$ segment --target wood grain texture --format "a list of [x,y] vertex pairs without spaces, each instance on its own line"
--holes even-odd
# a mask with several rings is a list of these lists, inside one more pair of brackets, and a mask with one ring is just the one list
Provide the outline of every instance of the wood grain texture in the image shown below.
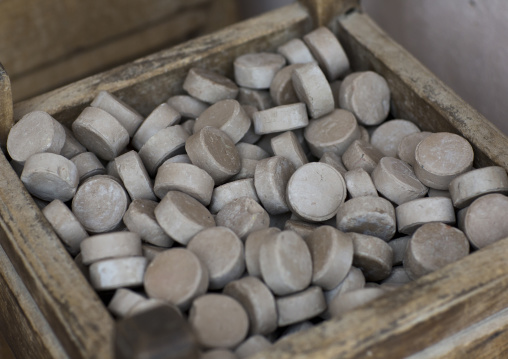
[[[100,300],[80,272],[54,232],[2,154],[0,159],[0,227],[3,233],[0,237],[0,243],[10,259],[16,271],[28,290],[67,355],[72,358],[112,358],[112,350],[113,320]],[[44,335],[44,326],[36,326],[36,336]],[[30,345],[28,338],[20,338],[24,341],[19,345]]]
[[233,69],[232,62],[238,55],[249,52],[274,50],[278,46],[292,38],[301,36],[311,30],[312,23],[306,10],[300,4],[296,3],[258,17],[242,22],[219,31],[137,60],[133,62],[85,79],[26,101],[19,102],[14,107],[15,119],[19,119],[25,114],[36,109],[46,111],[64,124],[69,125],[85,107],[89,104],[99,91],[104,90],[110,91],[135,108],[143,115],[147,115],[158,105],[174,94],[183,93],[182,85],[188,69],[194,66],[205,67],[232,77]]
[[338,358],[345,359],[382,358],[393,359],[404,358],[457,333],[464,329],[485,319],[508,306],[508,297],[506,293],[508,286],[508,266],[499,263],[505,263],[508,250],[508,237],[472,254],[457,262],[421,278],[358,309],[348,313],[341,318],[335,318],[303,333],[299,333],[280,341],[268,351],[255,355],[253,359],[315,358],[320,359]]
[[[2,323],[0,330],[2,334],[10,344],[10,348],[3,348],[0,352],[1,359],[14,359],[14,355],[18,358],[45,358],[49,359],[58,358],[66,358],[60,345],[51,328],[40,311],[23,282],[16,272],[4,250],[0,246],[0,307],[10,309],[0,311],[0,323]],[[0,347],[2,347],[6,344],[1,342]]]
[[353,67],[357,70],[373,70],[385,77],[391,90],[392,102],[392,112],[396,118],[401,118],[409,120],[415,123],[423,130],[438,132],[453,132],[459,134],[467,139],[473,147],[475,152],[475,165],[481,167],[492,165],[501,166],[508,170],[508,137],[463,100],[439,80],[427,69],[411,55],[379,28],[366,14],[355,13],[345,18],[338,19],[336,23],[339,38],[347,53]]
[[308,8],[312,19],[314,23],[314,27],[327,26],[336,16],[341,15],[359,8],[360,4],[360,0],[345,0],[341,1],[331,0],[302,0],[301,3]]
[[3,148],[6,145],[7,137],[10,130],[13,125],[13,105],[11,88],[10,79],[1,63],[0,64],[0,144]]

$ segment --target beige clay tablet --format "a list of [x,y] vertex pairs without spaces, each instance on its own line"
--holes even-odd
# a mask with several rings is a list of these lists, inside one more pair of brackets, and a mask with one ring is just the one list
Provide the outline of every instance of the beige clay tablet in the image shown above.
[[245,159],[261,160],[269,157],[269,154],[260,147],[256,145],[242,142],[241,142],[237,144],[236,143],[236,147],[240,156],[243,159],[247,158]]
[[396,224],[395,211],[393,205],[386,199],[379,197],[357,197],[349,200],[340,206],[337,215],[337,228],[342,231],[347,232],[354,232],[377,237],[387,241],[391,239],[395,233],[396,229]]
[[212,349],[214,350],[209,350],[205,352],[203,352],[199,358],[202,359],[238,359],[238,357],[235,353],[230,350],[224,349]]
[[217,225],[227,227],[237,234],[240,239],[245,240],[249,234],[258,230],[268,228],[270,224],[270,219],[268,213],[254,199],[247,197],[241,197],[228,203],[217,213],[216,220]]
[[173,126],[167,127],[159,131],[148,140],[139,151],[139,155],[142,160],[145,167],[150,176],[154,177],[159,166],[168,159],[176,155],[184,153],[184,147],[189,135],[180,125],[175,125]]
[[69,159],[73,158],[79,154],[87,151],[85,147],[75,138],[71,130],[67,126],[63,126],[66,134],[64,146],[62,148],[59,154]]
[[174,305],[160,299],[153,298],[149,298],[141,301],[137,303],[131,308],[127,314],[128,317],[136,315],[161,306],[169,307],[170,309],[174,311],[176,315],[182,317],[181,311]]
[[293,39],[283,44],[277,48],[277,52],[282,55],[286,58],[289,64],[303,64],[305,63],[314,62],[315,60],[306,44],[300,39]]
[[316,63],[308,63],[293,70],[292,79],[293,85],[298,98],[307,105],[307,109],[311,118],[318,118],[332,112],[334,108],[334,101],[332,92],[329,84],[324,74]]
[[193,133],[196,133],[203,128],[207,126],[211,126],[220,129],[229,136],[234,143],[238,142],[242,139],[249,129],[251,125],[251,120],[238,101],[230,99],[217,102],[207,109],[197,118],[193,128]]
[[420,132],[420,129],[413,123],[409,121],[400,119],[396,119],[394,120],[386,121],[375,129],[372,133],[370,143],[382,152],[384,156],[391,157],[397,157],[399,144],[401,143],[402,139],[408,135]]
[[222,100],[236,98],[238,93],[238,88],[236,84],[228,78],[210,70],[198,68],[191,68],[188,73],[183,84],[183,89],[195,98],[204,102],[212,104]]
[[433,222],[440,222],[448,224],[455,224],[455,213],[451,199],[444,197],[428,197],[413,200],[405,203],[397,207],[396,211],[398,230],[400,233],[411,234],[423,224]]
[[138,234],[144,242],[163,247],[171,247],[174,241],[165,233],[156,220],[154,212],[158,203],[154,201],[143,199],[137,199],[132,201],[124,215],[123,220],[126,226],[130,231]]
[[472,244],[477,248],[482,248],[498,240],[508,237],[508,223],[507,219],[508,209],[508,196],[496,193],[483,196],[475,200],[468,208],[463,221],[464,232]]
[[254,184],[254,180],[250,178],[229,182],[215,188],[213,191],[211,202],[209,207],[211,213],[217,213],[227,204],[231,202],[236,199],[243,197],[248,197],[252,199],[257,202],[259,201]]
[[9,154],[12,159],[20,164],[24,164],[27,159],[33,154],[45,152],[60,154],[66,140],[66,135],[64,127],[57,121],[47,113],[40,111],[34,111],[23,116],[12,128],[9,133],[6,146]]
[[245,158],[241,158],[241,168],[239,172],[234,176],[231,179],[231,181],[235,181],[243,179],[252,178],[250,179],[254,178],[255,170],[257,165],[259,161]]
[[412,237],[408,236],[404,236],[404,237],[395,238],[389,241],[388,244],[392,249],[393,253],[393,266],[401,265],[403,260],[404,255],[406,250],[408,241]]
[[450,183],[449,187],[450,193],[453,203],[456,208],[462,208],[466,207],[473,202],[476,198],[489,193],[495,193],[508,194],[508,176],[506,170],[501,167],[493,166],[474,170],[463,174],[457,177]]
[[365,142],[361,140],[355,140],[347,149],[343,155],[342,158],[345,167],[349,170],[359,168],[363,168],[367,173],[371,174],[374,169],[377,165],[380,160],[383,156],[381,152],[369,143]]
[[193,300],[207,291],[208,285],[208,273],[206,268],[194,253],[186,249],[180,248],[174,248],[165,251],[157,255],[147,267],[144,280],[144,288],[149,297],[165,300],[177,306],[182,311],[188,309]]
[[167,104],[173,108],[180,113],[183,118],[189,118],[193,119],[198,117],[209,105],[191,96],[185,95],[177,95],[171,97],[167,100]]
[[370,175],[362,168],[357,168],[347,172],[343,175],[345,180],[347,189],[349,194],[352,198],[365,196],[369,196],[378,197],[378,193]]
[[161,129],[177,124],[180,121],[181,117],[180,113],[166,103],[162,103],[161,105],[157,106],[143,122],[134,135],[132,139],[132,145],[136,150],[140,150],[147,141]]
[[124,185],[132,200],[140,199],[157,200],[153,190],[153,183],[146,170],[140,157],[136,151],[133,150],[119,156],[115,160],[117,171]]
[[71,160],[76,166],[79,175],[80,183],[83,183],[86,179],[95,175],[101,175],[106,174],[106,169],[101,162],[93,152],[83,152],[71,158]]
[[116,258],[99,261],[92,264],[89,269],[90,273],[90,278],[92,286],[97,290],[109,290],[124,287],[134,287],[142,285],[147,262],[146,258],[138,256],[140,257],[130,257]]
[[315,229],[319,227],[319,225],[314,223],[311,223],[299,220],[291,219],[290,219],[286,221],[284,226],[284,230],[289,230],[294,232],[301,236],[301,237],[305,239],[312,234],[312,233]]
[[413,165],[415,161],[415,153],[416,147],[421,141],[433,133],[429,132],[423,131],[421,132],[416,132],[409,134],[402,138],[402,139],[399,143],[397,150],[397,157],[409,164]]
[[345,293],[334,298],[334,300],[330,303],[329,310],[332,317],[339,317],[347,312],[359,307],[372,301],[386,293],[386,291],[380,288],[363,288]]
[[182,244],[186,245],[194,235],[206,228],[215,226],[215,221],[208,209],[195,199],[187,194],[177,191],[169,191],[154,210],[155,216],[159,224],[172,239]]
[[132,137],[143,121],[143,117],[138,112],[121,100],[112,94],[106,91],[101,91],[95,98],[90,105],[92,107],[99,108],[105,111],[114,117],[127,131],[130,137]]
[[411,282],[411,280],[403,266],[394,266],[392,269],[390,276],[389,276],[382,281],[382,284],[405,284]]
[[331,316],[329,309],[331,303],[335,297],[341,294],[358,289],[364,288],[365,284],[365,278],[361,270],[361,269],[352,266],[345,279],[336,287],[330,290],[323,292],[324,294],[327,305],[327,310],[324,311],[320,316],[325,319],[329,319]]
[[88,265],[101,260],[114,258],[134,256],[142,256],[141,241],[140,236],[136,233],[125,231],[121,231],[91,236],[83,240],[80,245],[83,264]]
[[196,120],[194,119],[189,119],[181,123],[182,128],[189,134],[187,135],[191,135],[194,133],[193,130]]
[[194,253],[206,267],[209,275],[209,289],[220,289],[230,282],[240,277],[243,273],[245,269],[244,246],[236,234],[228,228],[221,227],[208,228],[200,232],[191,239],[186,248]]
[[214,180],[206,171],[192,164],[184,163],[178,163],[166,161],[158,169],[154,185],[154,191],[158,198],[162,199],[168,191],[180,191],[193,197],[207,207],[210,203],[214,186]]
[[282,55],[270,53],[249,53],[236,58],[234,62],[234,70],[236,83],[240,86],[255,89],[268,89],[275,75],[285,64],[286,60]]
[[275,295],[286,295],[298,292],[308,287],[312,279],[312,260],[310,252],[304,240],[297,234],[291,231],[283,231],[276,234],[269,240],[263,243],[260,250],[260,267],[263,279]]
[[275,299],[269,288],[257,277],[247,276],[229,283],[224,289],[223,293],[237,300],[245,309],[249,317],[250,328],[249,329],[249,334],[254,335],[258,334],[265,335],[274,331],[277,327],[277,315]]
[[181,155],[176,155],[167,159],[164,163],[168,162],[169,163],[183,163],[192,164],[192,163],[188,155],[186,154],[179,154]]
[[259,261],[260,249],[263,243],[271,238],[275,234],[279,233],[280,229],[272,227],[269,228],[261,229],[250,233],[247,237],[245,243],[245,254],[246,268],[249,275],[254,277],[261,278],[261,273]]
[[79,187],[72,201],[72,211],[86,230],[93,233],[107,232],[116,229],[122,222],[123,216],[129,205],[129,199],[127,194],[123,187],[112,177],[99,175],[89,179]]
[[72,128],[74,135],[78,141],[86,147],[89,151],[93,152],[100,158],[106,160],[112,160],[119,155],[129,142],[129,134],[116,118],[107,112],[97,107],[86,107],[72,124]]
[[247,334],[249,325],[248,317],[245,310],[238,301],[228,296],[220,294],[207,294],[195,299],[189,313],[189,321],[200,344],[207,348],[234,348],[243,341]]
[[352,265],[354,249],[352,240],[350,236],[330,226],[321,226],[314,230],[305,240],[309,248],[311,254],[313,266],[313,273],[312,284],[317,285],[326,290],[330,290],[336,287],[347,275]]
[[73,198],[79,183],[79,176],[77,168],[73,162],[60,155],[48,152],[31,155],[26,161],[22,172],[20,178],[28,191],[33,195],[43,200],[50,201],[57,199],[65,202]]
[[235,349],[235,353],[237,357],[241,359],[250,357],[259,352],[268,348],[272,345],[270,341],[261,335],[255,335],[248,338]]
[[383,77],[372,71],[356,72],[349,75],[345,78],[341,85],[339,96],[339,103],[341,108],[353,112],[359,123],[363,125],[370,126],[379,124],[386,119],[390,108],[390,92],[387,82]]
[[312,154],[319,158],[326,152],[333,152],[340,156],[343,154],[353,141],[360,138],[360,131],[356,119],[352,113],[348,111],[336,108],[333,112],[318,119],[313,119],[305,129],[305,138],[309,145]]
[[345,182],[341,174],[331,166],[323,163],[317,163],[315,162],[304,165],[295,171],[288,182],[286,195],[288,204],[292,212],[304,219],[312,221],[324,221],[330,219],[337,213],[347,194]]
[[295,169],[292,163],[286,158],[278,156],[267,158],[258,162],[254,176],[254,183],[257,194],[260,200],[267,212],[273,215],[288,212],[289,210],[286,200],[286,186]]
[[472,166],[474,155],[472,147],[467,140],[455,134],[443,132],[441,133],[435,133],[427,137],[418,144],[415,151],[415,160],[414,169],[416,175],[422,183],[429,187],[443,190],[447,189],[452,180],[461,174],[470,170]]
[[88,234],[69,208],[60,200],[54,200],[42,210],[44,215],[55,231],[70,254],[75,255],[79,253],[80,249],[80,244],[84,239],[88,237]]
[[355,233],[350,233],[353,242],[354,250],[353,265],[361,269],[367,281],[378,281],[387,278],[391,272],[393,260],[393,252],[390,246],[382,239],[372,236]]
[[427,194],[428,197],[446,197],[451,199],[451,195],[449,191],[447,190],[439,190],[431,188],[430,188]]
[[276,301],[278,316],[278,326],[285,326],[313,318],[323,312],[326,308],[326,302],[321,288],[317,286],[312,286],[304,291],[282,297],[277,298]]
[[285,67],[278,71],[275,76],[271,84],[270,89],[270,94],[274,104],[278,106],[283,105],[291,104],[299,102],[297,95],[293,86],[292,79],[292,73],[294,69],[302,66],[302,64],[294,64]]
[[324,70],[329,81],[332,81],[339,77],[344,75],[349,69],[349,61],[341,45],[334,34],[327,27],[319,27],[319,28],[305,35],[303,39],[320,65]]
[[427,194],[428,188],[420,182],[414,173],[412,167],[401,160],[391,157],[383,157],[378,164],[372,173],[372,179],[378,192],[391,201],[399,205],[418,198],[423,197]]
[[262,111],[255,112],[253,115],[255,133],[260,135],[292,130],[304,127],[308,125],[308,118],[305,106],[303,103],[299,102],[291,104],[278,106]]
[[328,164],[335,168],[336,170],[344,176],[347,171],[340,156],[332,152],[327,152],[323,154],[324,155],[320,158],[319,162]]
[[408,276],[412,279],[416,279],[424,275],[432,272],[458,260],[469,254],[469,243],[463,232],[456,228],[447,225],[443,223],[427,223],[420,227],[413,235],[409,241],[406,251],[403,263]]
[[109,303],[107,309],[117,317],[122,318],[126,316],[131,309],[137,304],[147,299],[145,297],[129,289],[124,288],[120,288],[115,291],[115,293],[113,297]]
[[185,149],[193,164],[205,170],[213,178],[216,185],[220,185],[240,171],[241,167],[241,160],[233,141],[222,131],[213,127],[206,127],[188,138],[185,145]]
[[293,165],[297,169],[309,162],[295,134],[291,131],[287,131],[271,139],[271,146],[275,156],[280,156],[288,159]]
[[154,259],[156,255],[168,249],[166,248],[168,247],[160,247],[153,245],[144,243],[142,244],[142,248],[143,256],[148,259],[147,260],[149,264]]
[[258,90],[242,87],[239,89],[238,102],[243,106],[247,105],[254,106],[258,110],[264,110],[269,108],[273,106],[273,102],[269,91],[265,90]]

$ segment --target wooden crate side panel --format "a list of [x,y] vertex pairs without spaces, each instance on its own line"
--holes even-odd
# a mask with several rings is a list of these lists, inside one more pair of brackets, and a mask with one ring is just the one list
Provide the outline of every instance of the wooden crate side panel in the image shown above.
[[29,100],[18,103],[14,106],[15,119],[20,119],[24,114],[37,109],[47,112],[68,126],[85,107],[89,104],[99,91],[106,90],[115,94],[145,115],[149,114],[156,106],[165,101],[171,95],[182,93],[182,85],[188,69],[194,66],[206,67],[232,77],[232,63],[234,58],[241,54],[254,51],[271,50],[292,38],[301,36],[311,30],[312,24],[307,11],[299,4],[293,4],[258,17],[236,24],[225,29],[199,38],[143,58],[103,73],[85,79]]
[[1,63],[0,64],[0,144],[3,148],[6,144],[8,134],[13,124],[13,105],[11,87],[10,80]]
[[0,243],[10,259],[16,271],[27,288],[67,354],[72,358],[111,358],[113,327],[113,320],[96,294],[91,288],[32,199],[5,158],[2,153],[0,158],[0,227],[5,235],[0,236]]
[[49,325],[37,306],[20,277],[17,274],[5,252],[0,245],[0,308],[8,308],[8,310],[0,310],[0,320],[1,326],[0,330],[2,334],[10,344],[13,354],[18,358],[32,358],[51,359],[68,358]]
[[438,342],[508,307],[508,297],[506,293],[508,286],[508,266],[499,263],[505,264],[508,242],[508,237],[472,254],[461,260],[404,286],[399,290],[389,293],[373,302],[346,314],[341,318],[335,318],[303,333],[298,333],[277,343],[268,351],[255,355],[253,359],[325,358],[360,359],[372,357],[393,359],[404,358]]
[[384,76],[388,82],[392,93],[392,109],[394,116],[412,121],[418,125],[423,130],[458,133],[470,141],[475,151],[475,166],[482,167],[492,165],[501,166],[508,170],[508,137],[487,120],[445,85],[403,48],[392,40],[365,14],[356,13],[337,21],[339,37],[354,67],[358,70],[373,70]]

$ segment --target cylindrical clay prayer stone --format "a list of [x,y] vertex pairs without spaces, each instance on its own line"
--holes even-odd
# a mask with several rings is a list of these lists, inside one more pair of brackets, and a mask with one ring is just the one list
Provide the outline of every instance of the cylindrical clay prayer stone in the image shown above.
[[469,252],[469,244],[467,239],[463,232],[458,229],[442,223],[428,223],[419,228],[413,235],[409,241],[404,258],[403,263],[407,273],[411,279],[415,279],[429,273],[441,268],[466,256]]
[[228,228],[221,227],[208,228],[200,232],[191,239],[186,248],[194,253],[207,268],[209,276],[209,289],[220,289],[230,282],[240,277],[243,273],[245,269],[244,246],[236,234]]
[[124,185],[132,200],[139,199],[155,200],[157,199],[153,191],[153,186],[152,181],[147,172],[140,157],[136,151],[130,151],[114,159],[115,160],[117,171]]
[[251,124],[250,118],[239,103],[238,101],[230,99],[217,102],[204,111],[197,119],[193,128],[193,133],[196,133],[203,128],[207,126],[218,128],[227,134],[231,139],[235,143],[239,142],[250,128]]
[[177,306],[182,310],[188,309],[193,300],[199,296],[206,293],[209,281],[208,273],[206,268],[194,253],[186,249],[180,248],[173,248],[165,251],[157,255],[148,266],[145,273],[144,286],[146,293],[152,298],[156,298],[165,300]]
[[257,202],[259,202],[254,185],[254,180],[251,178],[229,182],[215,188],[213,191],[211,202],[209,207],[211,213],[217,213],[227,204],[239,198],[244,197],[248,197],[252,199]]
[[87,238],[80,243],[83,264],[88,265],[101,260],[113,258],[136,256],[142,256],[141,241],[140,236],[136,233],[124,231],[119,232],[114,232],[92,236]]
[[239,90],[238,101],[242,106],[249,105],[253,106],[257,109],[262,110],[272,107],[273,103],[272,104],[272,99],[269,92],[264,90],[258,90],[241,87]]
[[81,183],[85,181],[86,179],[95,175],[99,175],[106,174],[106,170],[100,161],[93,152],[83,152],[71,158],[71,161],[75,164],[78,171],[79,177]]
[[185,148],[193,164],[205,170],[214,180],[216,185],[220,185],[240,171],[241,167],[241,160],[237,150],[232,140],[221,130],[211,127],[206,127],[189,137],[186,142]]
[[40,111],[34,111],[23,116],[11,129],[7,141],[7,150],[11,158],[22,165],[33,154],[45,152],[59,154],[63,147],[66,139],[65,131],[63,126],[47,113]]
[[239,86],[257,89],[268,89],[276,73],[285,65],[285,61],[284,57],[278,54],[268,53],[252,53],[242,55],[236,58],[234,62],[234,66],[235,80]]
[[386,157],[396,157],[398,152],[399,145],[405,136],[411,134],[420,132],[420,129],[413,123],[406,120],[397,119],[385,122],[375,129],[371,136],[370,143],[381,151]]
[[339,96],[339,103],[341,108],[353,112],[360,124],[370,126],[379,124],[387,117],[390,106],[390,91],[387,83],[385,79],[376,73],[371,71],[353,73],[347,76],[344,80],[341,85]]
[[100,158],[106,160],[112,160],[119,155],[129,142],[129,134],[117,119],[107,112],[97,107],[86,107],[72,124],[72,130],[76,139],[86,147],[90,151],[94,153]]
[[167,127],[177,124],[181,120],[181,115],[177,111],[167,104],[163,103],[155,108],[147,118],[142,123],[132,138],[132,145],[136,150],[140,150],[145,143],[160,130]]
[[357,168],[347,172],[343,175],[349,195],[353,198],[357,197],[368,196],[378,197],[378,193],[370,175],[362,168]]
[[310,62],[314,62],[315,60],[306,44],[300,39],[293,39],[283,44],[277,48],[277,52],[284,56],[290,64],[301,64]]
[[278,317],[278,326],[284,326],[300,322],[304,320],[313,318],[323,312],[326,308],[326,302],[321,288],[317,286],[312,286],[304,291],[283,297],[276,298],[276,301]]
[[263,209],[264,208],[251,198],[247,197],[242,197],[232,201],[227,204],[217,213],[216,220],[217,225],[228,227],[234,232],[243,240],[251,233],[258,230],[268,228],[270,223],[270,219],[268,213]]
[[116,258],[99,261],[92,264],[89,269],[91,283],[94,288],[98,290],[109,290],[124,287],[133,287],[142,285],[147,262],[146,258],[138,256],[130,257]]
[[378,288],[364,288],[351,291],[339,296],[335,297],[333,301],[329,304],[329,310],[332,317],[338,317],[360,306],[368,303],[372,301],[386,293],[384,289]]
[[187,91],[192,96],[202,101],[213,104],[221,100],[237,98],[238,90],[237,85],[232,81],[226,77],[214,72],[213,71],[199,68],[191,68],[188,73],[183,84],[183,89]]
[[409,134],[402,138],[398,146],[397,153],[398,158],[411,165],[413,165],[415,161],[415,150],[417,146],[421,141],[433,133],[423,131],[421,132],[417,132]]
[[195,299],[189,313],[189,321],[201,345],[208,348],[232,348],[241,343],[247,334],[249,323],[248,317],[245,310],[238,301],[228,296],[220,294],[208,294]]
[[63,126],[65,131],[66,136],[65,138],[65,142],[59,154],[69,159],[74,157],[81,153],[86,152],[86,148],[75,138],[71,130],[67,127]]
[[442,132],[444,133],[435,133],[422,140],[417,146],[415,152],[415,159],[414,170],[416,175],[421,182],[429,187],[442,190],[448,189],[450,182],[459,175],[470,170],[472,166],[474,155],[472,147],[467,140],[455,134]]
[[371,174],[377,165],[380,160],[383,156],[381,152],[369,143],[365,142],[361,140],[355,140],[347,149],[342,156],[342,160],[347,170],[352,170],[358,168],[363,168],[367,173]]
[[191,96],[185,95],[177,95],[171,97],[167,100],[167,104],[173,108],[180,113],[183,118],[189,118],[193,119],[198,117],[208,106],[207,104]]
[[33,195],[41,199],[49,201],[56,199],[66,202],[72,198],[76,192],[79,182],[78,170],[73,162],[60,155],[52,153],[38,153],[29,157],[26,161],[22,172],[20,178],[28,191]]
[[268,348],[272,345],[268,339],[261,335],[255,335],[248,338],[235,349],[235,353],[237,357],[241,359],[248,358],[259,352]]
[[123,187],[115,180],[108,176],[99,175],[91,178],[79,187],[72,201],[72,211],[86,230],[93,233],[99,233],[113,230],[121,224],[123,216],[129,205],[129,198]]
[[291,131],[287,131],[271,139],[271,146],[275,155],[276,156],[280,156],[289,159],[295,168],[299,168],[309,162],[295,134]]
[[379,238],[372,236],[355,233],[350,233],[352,240],[354,249],[353,266],[360,268],[368,281],[378,281],[387,278],[391,272],[393,260],[393,252],[390,246],[386,242]]
[[157,221],[167,234],[174,240],[182,244],[186,245],[194,235],[206,228],[215,226],[215,222],[213,217],[206,207],[205,207],[194,198],[184,193],[176,191],[169,191],[154,210]]
[[280,232],[280,228],[271,227],[269,228],[261,229],[253,232],[248,235],[245,242],[245,252],[246,268],[249,275],[254,277],[261,278],[262,276],[260,268],[260,263],[259,258],[260,254],[260,250],[263,243],[271,238],[271,236]]
[[292,73],[295,68],[302,66],[301,64],[294,64],[285,67],[278,71],[275,76],[270,86],[270,94],[273,101],[277,106],[291,104],[299,102],[298,98],[293,86],[292,79]]
[[299,102],[293,104],[283,105],[275,107],[262,111],[255,112],[253,116],[254,124],[254,129],[256,134],[266,134],[298,129],[307,126],[308,122],[308,118],[305,106],[303,103]]
[[299,168],[291,177],[288,183],[286,195],[288,204],[292,212],[305,219],[312,221],[324,221],[331,218],[337,213],[347,194],[344,180],[341,174],[331,166],[323,163],[309,163]]
[[341,294],[358,289],[364,288],[365,284],[365,278],[361,269],[352,266],[346,277],[339,285],[332,289],[324,292],[325,299],[327,304],[327,309],[320,316],[324,319],[328,319],[331,317],[330,308],[331,303],[335,297]]
[[398,231],[405,234],[411,234],[423,224],[433,222],[440,222],[448,224],[455,224],[455,212],[451,200],[445,197],[429,197],[427,198],[421,198],[406,202],[397,207],[396,208],[396,212]]
[[223,293],[236,299],[245,309],[249,317],[250,326],[249,331],[249,335],[260,334],[265,335],[274,331],[277,327],[277,315],[275,299],[268,287],[259,279],[255,277],[248,276],[229,283],[224,289]]

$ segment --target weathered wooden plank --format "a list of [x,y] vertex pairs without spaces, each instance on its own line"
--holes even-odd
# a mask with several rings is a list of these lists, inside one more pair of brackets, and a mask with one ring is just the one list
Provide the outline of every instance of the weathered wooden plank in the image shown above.
[[13,105],[11,87],[10,83],[10,79],[0,62],[0,145],[5,146],[7,139],[8,133],[13,124]]
[[337,16],[355,10],[359,9],[359,0],[345,0],[341,1],[331,0],[302,0],[301,3],[308,8],[311,16],[314,22],[314,27],[326,26]]
[[504,134],[439,80],[417,60],[399,45],[389,38],[366,14],[354,13],[347,17],[338,19],[336,25],[339,38],[345,49],[352,64],[356,70],[373,70],[385,77],[389,84],[392,95],[392,110],[395,117],[411,120],[420,126],[423,130],[438,131],[445,131],[457,133],[469,140],[475,151],[475,166],[499,165],[508,170],[508,137]]
[[468,328],[425,349],[424,350],[409,357],[406,359],[461,359],[465,358],[484,359],[508,358],[508,308],[498,313],[497,313],[481,322]]
[[3,233],[0,237],[0,244],[7,254],[15,269],[67,354],[70,358],[112,358],[112,350],[113,320],[96,294],[91,288],[63,247],[60,241],[2,154],[0,158],[0,227]]
[[269,51],[292,38],[301,36],[311,30],[312,22],[307,11],[302,5],[296,3],[258,17],[242,22],[219,31],[143,58],[103,73],[85,79],[26,101],[19,102],[14,107],[15,119],[21,118],[23,114],[38,109],[47,112],[68,126],[100,90],[107,90],[115,94],[145,115],[173,94],[182,93],[182,84],[188,69],[193,66],[205,67],[232,76],[232,61],[240,54],[262,50]]
[[40,311],[23,282],[16,272],[2,247],[0,245],[0,307],[9,309],[0,311],[0,321],[1,325],[0,330],[5,338],[9,342],[14,355],[18,358],[35,358],[48,359],[67,358],[61,346],[49,325]]
[[492,315],[508,306],[508,297],[506,293],[508,286],[508,268],[506,261],[508,250],[508,237],[472,254],[464,259],[406,285],[402,289],[390,293],[372,303],[348,313],[341,318],[336,318],[306,332],[297,334],[281,341],[268,351],[256,355],[252,359],[318,358],[362,359],[371,357],[396,359],[404,358],[438,342]]

